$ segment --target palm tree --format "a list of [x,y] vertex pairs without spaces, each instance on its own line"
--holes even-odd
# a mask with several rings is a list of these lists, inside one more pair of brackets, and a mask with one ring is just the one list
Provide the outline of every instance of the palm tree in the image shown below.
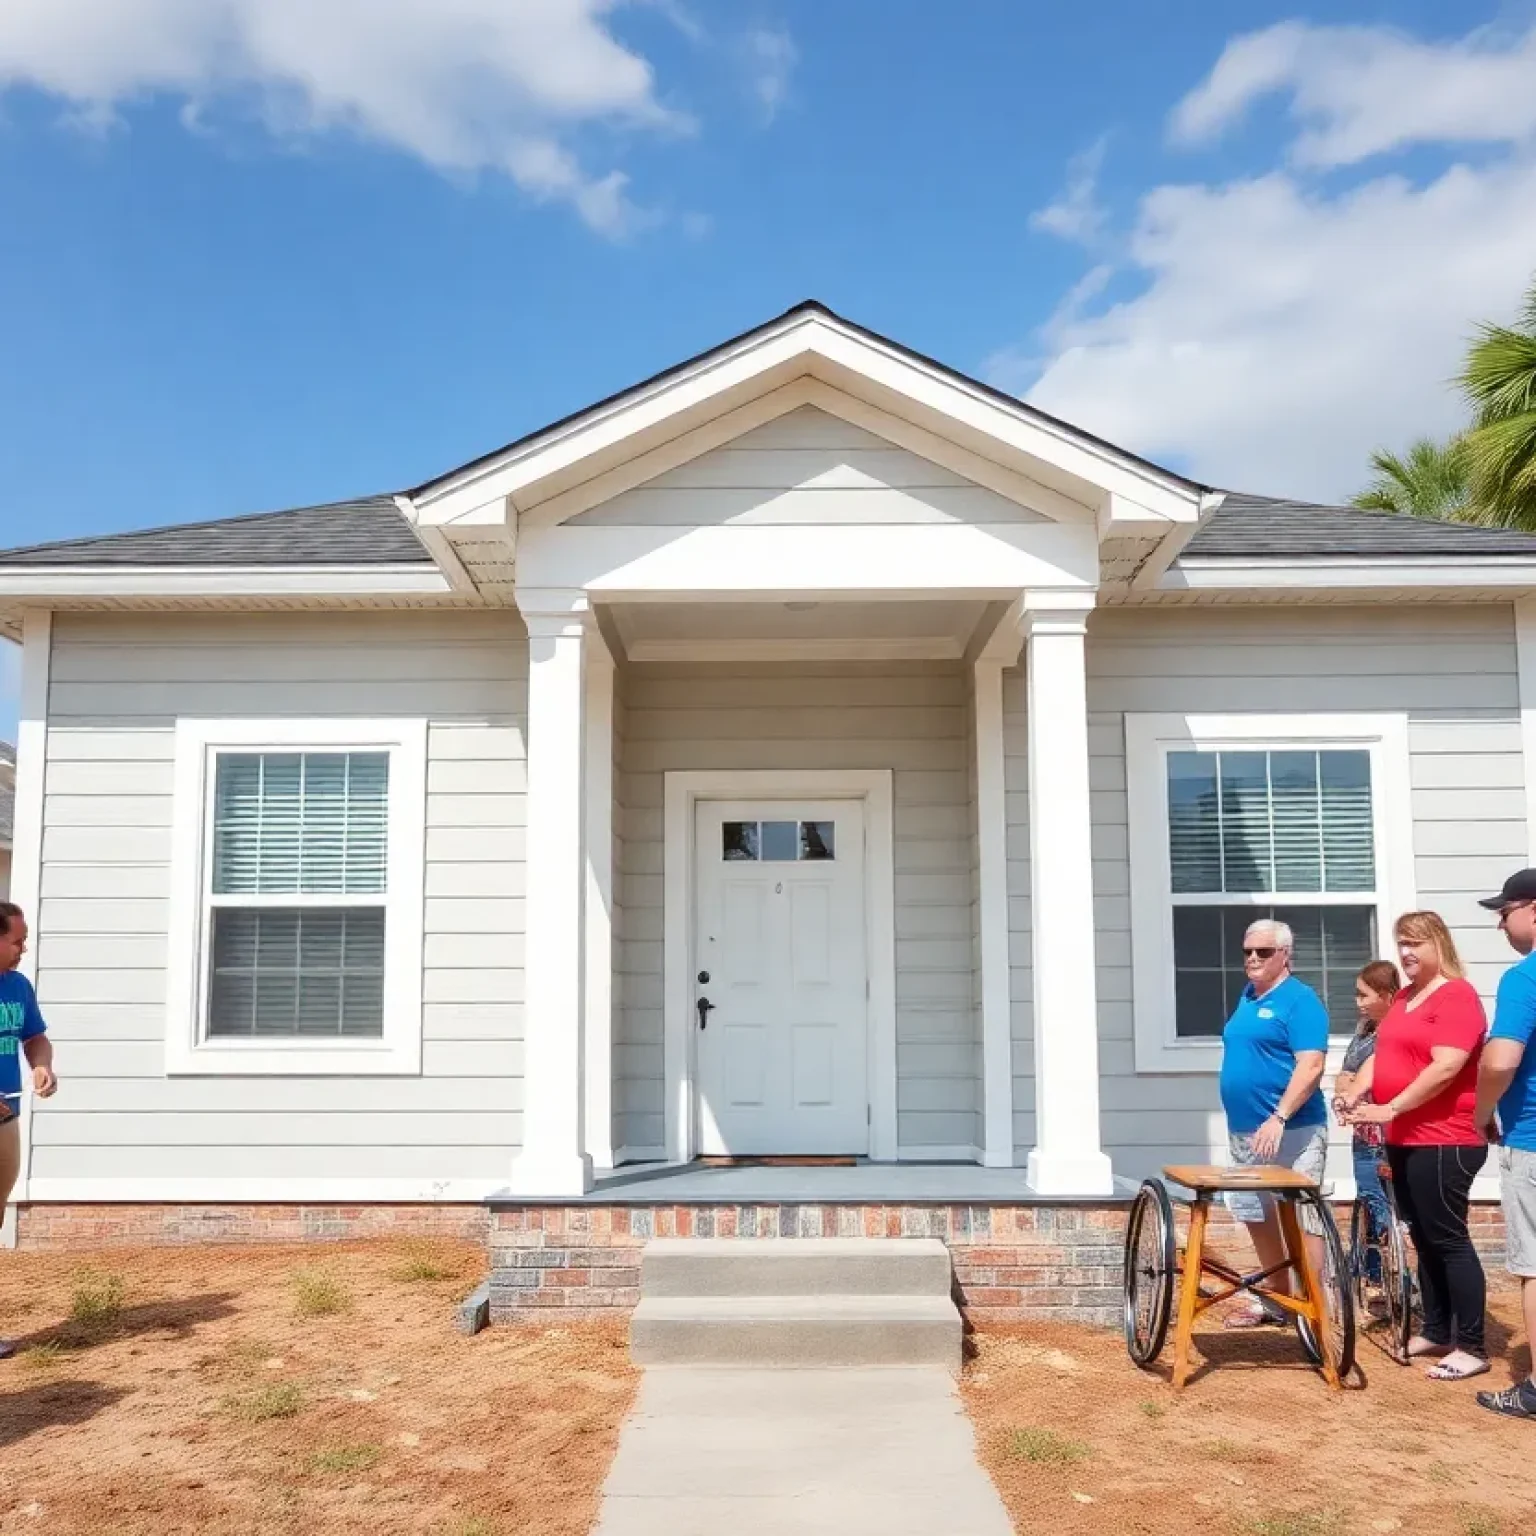
[[1500,526],[1536,531],[1536,285],[1533,281],[1516,327],[1482,325],[1458,381],[1474,412],[1474,423],[1464,439],[1467,468],[1475,501],[1487,511],[1482,519]]
[[1481,521],[1471,502],[1467,456],[1463,449],[1463,439],[1457,437],[1441,445],[1426,437],[1413,442],[1404,457],[1380,448],[1371,455],[1375,478],[1369,487],[1352,498],[1352,504],[1360,508],[1455,521]]

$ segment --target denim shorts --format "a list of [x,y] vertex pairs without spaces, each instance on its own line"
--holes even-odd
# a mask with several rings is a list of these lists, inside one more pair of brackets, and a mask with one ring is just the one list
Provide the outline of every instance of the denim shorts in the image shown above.
[[1506,1263],[1510,1273],[1521,1278],[1536,1279],[1536,1152],[1503,1146],[1498,1153],[1501,1184],[1501,1199],[1505,1220],[1507,1255]]
[[[1279,1150],[1271,1161],[1276,1165],[1288,1166],[1311,1179],[1323,1189],[1328,1140],[1327,1124],[1312,1126],[1289,1126],[1282,1133]],[[1235,1219],[1248,1223],[1261,1223],[1272,1206],[1274,1197],[1246,1191],[1228,1191],[1224,1197],[1227,1207]],[[1233,1166],[1252,1166],[1261,1163],[1253,1150],[1254,1135],[1250,1133],[1229,1133],[1229,1155]],[[1302,1211],[1303,1224],[1308,1231],[1319,1232],[1321,1226],[1305,1206]]]

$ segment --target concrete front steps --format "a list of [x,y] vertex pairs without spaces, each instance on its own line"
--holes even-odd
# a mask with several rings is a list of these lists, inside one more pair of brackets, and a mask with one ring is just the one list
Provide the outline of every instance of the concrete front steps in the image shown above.
[[641,1365],[716,1365],[818,1368],[881,1365],[938,1365],[959,1370],[963,1322],[951,1296],[951,1264],[947,1247],[938,1239],[652,1239],[642,1251],[641,1299],[630,1321],[631,1356]]

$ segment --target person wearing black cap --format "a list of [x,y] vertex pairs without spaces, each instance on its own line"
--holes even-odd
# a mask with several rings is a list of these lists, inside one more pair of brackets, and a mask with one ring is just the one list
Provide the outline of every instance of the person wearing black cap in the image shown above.
[[[1480,1063],[1474,1120],[1489,1141],[1498,1144],[1507,1251],[1507,1267],[1521,1282],[1523,1316],[1528,1342],[1536,1341],[1536,952],[1536,869],[1524,869],[1509,877],[1499,895],[1482,900],[1480,905],[1498,913],[1500,929],[1521,960],[1502,977],[1497,994],[1494,1020]],[[1503,1391],[1477,1393],[1479,1405],[1506,1416],[1536,1420],[1536,1374]]]

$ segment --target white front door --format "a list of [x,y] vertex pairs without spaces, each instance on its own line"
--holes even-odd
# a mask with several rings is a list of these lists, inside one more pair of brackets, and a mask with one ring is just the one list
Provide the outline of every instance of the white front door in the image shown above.
[[[862,1154],[868,1150],[867,985],[864,900],[864,808],[861,800],[819,802],[696,802],[697,903],[693,986],[699,1145],[704,1155]],[[713,1005],[700,1014],[699,1000]]]

